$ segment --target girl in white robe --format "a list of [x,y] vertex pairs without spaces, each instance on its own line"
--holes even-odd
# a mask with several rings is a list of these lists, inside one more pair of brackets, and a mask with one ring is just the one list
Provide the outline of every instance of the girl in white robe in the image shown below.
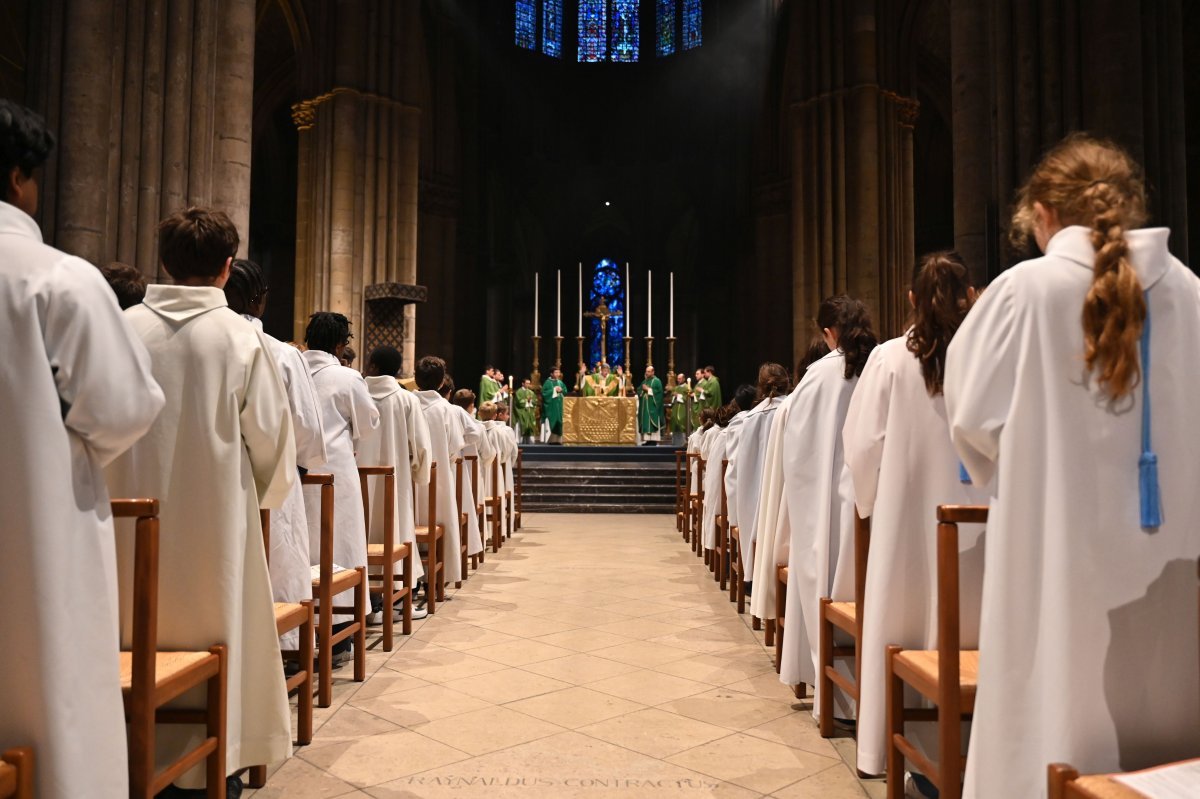
[[[887,751],[885,648],[891,644],[917,650],[937,649],[937,547],[935,509],[940,504],[987,505],[987,493],[961,481],[958,457],[950,440],[942,388],[946,348],[965,316],[974,296],[966,266],[956,253],[935,253],[920,260],[909,297],[915,309],[913,329],[873,350],[849,404],[843,435],[845,459],[851,475],[858,515],[871,519],[870,553],[866,575],[863,641],[859,649],[862,679],[857,719],[858,770],[871,775],[885,772]],[[961,525],[960,530],[960,642],[965,649],[976,648],[983,563],[980,526]],[[905,731],[937,761],[936,724],[909,724]],[[915,692],[907,699],[910,707],[917,703]]]
[[[461,573],[459,553],[461,537],[459,523],[459,511],[455,480],[456,473],[455,460],[465,445],[458,411],[434,388],[424,388],[416,392],[430,433],[430,462],[437,465],[436,488],[436,523],[444,527],[443,541],[444,557],[442,583],[451,582],[462,578],[453,576]],[[418,387],[431,385],[440,386],[444,376],[444,362],[434,356],[427,356],[418,363],[416,377]],[[426,526],[430,517],[427,492],[418,492],[416,507],[418,523]]]
[[[820,597],[853,601],[853,493],[843,459],[842,430],[849,402],[868,356],[877,341],[864,303],[842,295],[823,301],[816,319],[832,351],[810,367],[795,393],[783,438],[784,493],[790,525],[785,630],[779,677],[785,685],[810,684],[817,687],[814,715],[821,704],[816,682],[816,658],[819,644],[818,609]],[[835,711],[840,718],[852,718],[852,705],[840,690],[836,696]]]
[[[33,746],[36,758],[35,794],[46,799],[128,795],[127,752],[118,663],[118,623],[116,549],[109,495],[101,469],[140,438],[163,408],[163,394],[152,377],[147,352],[126,323],[108,286],[93,265],[43,244],[38,226],[24,209],[0,201],[0,338],[13,343],[0,363],[0,411],[5,421],[4,446],[0,454],[0,506],[4,514],[3,548],[0,557],[0,709],[0,747]],[[64,617],[64,586],[79,598]]]
[[[980,672],[967,766],[965,797],[1045,797],[1047,764],[1065,761],[1087,773],[1127,770],[1200,755],[1200,676],[1197,659],[1196,557],[1200,554],[1200,431],[1194,416],[1200,390],[1200,280],[1168,252],[1168,229],[1136,229],[1145,218],[1145,199],[1138,166],[1113,144],[1073,135],[1047,154],[1018,198],[1014,228],[1033,236],[1046,256],[1019,264],[1001,275],[983,295],[950,345],[944,390],[952,439],[974,482],[991,490],[980,634]],[[1141,464],[1151,462],[1157,456],[1157,481],[1140,478]],[[1143,443],[1143,410],[1149,434]]]
[[716,548],[716,517],[720,514],[723,477],[723,463],[725,459],[728,424],[727,408],[723,407],[717,411],[717,421],[713,428],[706,436],[702,454],[706,463],[704,478],[704,498],[701,543],[705,550],[712,550]]
[[[306,331],[307,350],[303,355],[319,397],[327,460],[310,471],[332,474],[334,478],[334,527],[333,556],[335,565],[348,570],[367,566],[366,531],[360,483],[355,455],[355,444],[365,433],[379,427],[379,413],[368,393],[364,379],[357,371],[341,365],[339,358],[349,339],[349,322],[342,314],[321,312],[313,315]],[[310,564],[316,567],[320,562],[320,492],[311,487],[304,495],[309,534]],[[348,607],[353,605],[353,592],[349,590],[332,598],[335,606]],[[354,618],[348,615],[334,615],[335,624],[349,624]],[[337,651],[348,651],[349,640],[338,645]]]

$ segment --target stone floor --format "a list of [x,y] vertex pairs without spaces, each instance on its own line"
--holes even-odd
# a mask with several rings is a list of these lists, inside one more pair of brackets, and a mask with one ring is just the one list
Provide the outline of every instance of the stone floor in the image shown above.
[[383,653],[377,636],[370,639],[367,682],[352,683],[350,666],[338,671],[332,708],[316,710],[314,741],[273,772],[264,790],[246,792],[257,799],[337,797],[726,797],[841,799],[884,796],[882,781],[859,782],[854,776],[852,739],[820,739],[807,702],[799,703],[777,679],[761,639],[721,593],[675,531],[671,516],[529,515],[524,528],[408,638],[399,638],[394,652]]

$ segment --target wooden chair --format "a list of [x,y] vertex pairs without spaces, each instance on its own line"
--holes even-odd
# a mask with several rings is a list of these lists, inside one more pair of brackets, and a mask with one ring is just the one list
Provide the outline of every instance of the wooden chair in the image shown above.
[[[427,613],[433,615],[436,611],[437,603],[444,600],[444,540],[445,526],[437,522],[437,463],[432,463],[430,471],[430,477],[427,492],[427,525],[416,525],[415,532],[418,545],[426,545],[425,577],[427,588]],[[414,483],[414,507],[416,488]]]
[[[504,538],[502,530],[502,509],[503,497],[500,491],[500,482],[502,475],[499,466],[499,458],[492,461],[491,483],[494,494],[483,498],[484,520],[485,525],[490,525],[492,552],[496,554],[503,544]],[[487,528],[481,526],[481,531]]]
[[[965,761],[961,753],[961,721],[972,716],[976,692],[979,657],[978,651],[960,651],[958,524],[985,524],[989,510],[982,506],[943,505],[937,507],[938,599],[938,649],[930,651],[905,650],[891,645],[886,650],[888,745],[887,776],[887,799],[903,799],[904,768],[906,759],[937,786],[941,799],[959,799]],[[938,721],[939,761],[936,765],[903,736],[906,721]],[[904,704],[904,685],[910,686],[935,705],[935,709],[906,708]]]
[[514,530],[515,520],[514,500],[513,491],[508,489],[508,476],[512,467],[511,464],[501,464],[500,469],[500,475],[504,486],[505,532],[504,539],[511,539]]
[[[383,603],[383,650],[388,652],[392,651],[394,642],[394,604],[402,601],[402,634],[409,635],[412,631],[413,582],[415,556],[414,547],[408,543],[395,541],[396,527],[395,513],[396,501],[395,469],[391,466],[360,467],[359,472],[365,517],[370,522],[369,477],[383,477],[384,487],[383,541],[378,544],[367,543],[368,575],[368,595],[379,595]],[[397,564],[401,565],[397,574]],[[378,575],[372,574],[377,569]]]
[[[112,501],[113,518],[135,518],[132,650],[120,652],[120,677],[128,730],[130,795],[139,799],[151,799],[180,776],[204,761],[207,796],[211,799],[223,799],[226,794],[226,716],[227,646],[215,643],[208,651],[157,651],[158,617],[159,506],[156,499],[120,499]],[[157,723],[204,724],[206,737],[195,747],[162,770],[157,772],[155,730]],[[206,705],[204,710],[164,709],[165,704],[198,686],[206,686]]]
[[[685,480],[685,497],[684,518],[682,536],[684,541],[691,545],[694,527],[695,506],[699,496],[700,481],[698,475],[698,465],[700,458],[699,453],[686,453],[687,465]],[[697,490],[693,492],[692,483],[696,483]]]
[[715,578],[722,592],[726,590],[730,564],[729,553],[728,497],[725,488],[725,477],[728,470],[729,462],[726,458],[722,463],[721,496],[716,528],[716,534],[715,567],[716,571]]
[[692,495],[692,517],[690,542],[693,553],[700,557],[703,553],[703,542],[702,544],[704,501],[705,496],[704,487],[704,479],[706,463],[698,454],[696,460],[696,493]]
[[[477,523],[481,536],[484,528],[484,504],[481,500],[479,493],[479,471],[478,466],[479,460],[477,455],[466,455],[463,460],[462,469],[470,468],[470,477],[472,488],[472,496],[475,503],[475,508],[471,510],[463,510],[462,506],[464,493],[462,481],[465,475],[460,471],[455,474],[459,480],[458,506],[460,510],[460,555],[462,566],[462,574],[466,576],[468,559],[467,552],[469,545],[469,513],[474,513],[477,519]],[[477,558],[476,563],[482,563],[486,546],[483,546]],[[461,581],[457,581],[455,588],[461,588]]]
[[[311,472],[302,476],[302,486],[320,486],[320,547],[319,576],[312,581],[313,595],[317,602],[315,613],[317,621],[318,707],[328,708],[332,701],[332,649],[337,644],[353,636],[354,670],[354,682],[365,681],[366,623],[366,591],[368,583],[365,566],[333,572],[334,500],[334,479],[332,474],[317,474]],[[351,614],[354,620],[335,634],[332,628],[334,614]],[[333,606],[334,598],[349,590],[353,591],[353,607]]]
[[16,747],[5,751],[0,757],[0,799],[34,799],[34,778],[36,764],[33,749],[28,747]]
[[[854,602],[836,602],[828,597],[821,598],[819,608],[819,644],[817,678],[820,684],[820,735],[825,738],[833,737],[833,686],[836,685],[858,702],[862,662],[858,656],[859,643],[862,639],[864,595],[870,536],[870,518],[862,519],[855,512],[854,557]],[[855,679],[851,681],[835,669],[834,658],[853,658]],[[840,630],[853,638],[853,644],[839,646],[834,643],[835,629]]]
[[684,466],[686,454],[684,450],[675,450],[675,507],[677,531],[683,534],[685,518],[685,498],[688,492],[687,474]]

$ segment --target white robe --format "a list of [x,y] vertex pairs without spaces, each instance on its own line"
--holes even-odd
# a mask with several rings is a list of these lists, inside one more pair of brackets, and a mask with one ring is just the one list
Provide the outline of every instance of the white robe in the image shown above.
[[[492,420],[482,423],[486,429],[498,463],[497,469],[500,486],[498,490],[492,483],[492,471],[489,467],[483,474],[484,478],[482,483],[485,496],[500,496],[501,520],[506,518],[508,501],[504,493],[512,490],[512,468],[518,453],[518,445],[514,430],[504,422]],[[504,526],[502,521],[502,531]]]
[[[315,473],[328,473],[334,476],[334,534],[333,549],[334,565],[351,570],[367,565],[366,542],[366,525],[363,511],[361,487],[354,451],[356,442],[379,425],[379,414],[360,373],[342,365],[333,354],[309,349],[303,355],[319,397],[327,460],[310,470]],[[316,567],[320,562],[320,490],[316,487],[309,487],[304,491],[305,507],[308,523],[310,563]],[[348,607],[353,605],[353,592],[349,590],[333,598],[334,606]],[[347,615],[334,615],[334,623],[352,622],[354,617]]]
[[[107,477],[113,495],[154,497],[160,499],[159,650],[206,650],[216,642],[228,645],[227,767],[230,774],[246,766],[279,762],[291,753],[290,713],[281,665],[270,580],[262,539],[259,508],[278,508],[296,478],[296,456],[288,399],[263,333],[227,308],[224,293],[218,288],[151,285],[142,304],[126,310],[126,317],[150,353],[153,372],[166,397],[166,406],[146,436],[109,467]],[[203,726],[161,725],[158,729],[158,759],[160,766],[202,739]],[[131,642],[133,535],[117,539],[122,581],[123,639]],[[191,788],[203,783],[202,764],[176,783]],[[181,697],[181,707],[203,706],[203,687]]]
[[[780,670],[780,681],[791,686],[802,682],[815,686],[814,716],[819,711],[820,689],[816,679],[819,644],[818,606],[821,597],[830,597],[836,601],[854,600],[853,525],[853,492],[843,458],[842,431],[846,413],[858,377],[844,378],[845,355],[837,349],[809,367],[798,388],[783,435],[784,495],[787,503],[790,528],[785,633]],[[852,717],[853,709],[842,692],[837,692],[835,713],[842,718]]]
[[[301,482],[296,479],[281,506],[270,514],[269,567],[273,597],[276,602],[295,603],[312,598],[308,524]],[[314,468],[327,460],[319,404],[311,376],[299,350],[264,333],[263,337],[267,343],[287,393],[295,439],[297,465],[306,469]],[[298,630],[287,631],[280,639],[281,649],[292,650],[298,649]],[[245,319],[262,331],[262,320],[243,314]]]
[[945,395],[953,442],[976,484],[992,488],[979,641],[981,664],[965,791],[966,798],[1046,796],[1046,764],[1066,761],[1086,773],[1127,770],[1200,755],[1200,674],[1198,670],[1196,559],[1200,551],[1200,431],[1194,415],[1200,390],[1200,280],[1168,253],[1166,228],[1128,232],[1133,265],[1148,296],[1152,331],[1150,391],[1164,522],[1155,532],[1140,529],[1138,476],[1142,388],[1113,408],[1084,372],[1080,312],[1092,281],[1094,255],[1088,229],[1069,226],[1050,239],[1045,257],[1019,264],[994,281],[959,330],[948,352]]
[[773,397],[765,399],[746,412],[738,415],[743,418],[736,434],[736,447],[731,454],[726,481],[730,528],[737,526],[744,567],[747,575],[754,574],[754,541],[767,445],[775,413],[785,400]]
[[[789,396],[780,401],[771,418],[762,420],[763,430],[758,430],[761,436],[766,429],[766,442],[757,504],[752,527],[740,527],[740,545],[744,547],[742,554],[746,572],[752,578],[753,590],[750,602],[751,614],[761,619],[775,619],[777,615],[775,607],[777,590],[776,579],[778,567],[788,563],[791,529],[785,492],[784,451],[784,436],[790,416],[791,408],[801,388],[797,385]],[[749,499],[739,490],[741,504]]]
[[[455,407],[434,390],[422,390],[414,394],[420,402],[430,435],[431,462],[437,466],[436,523],[444,527],[444,562],[443,583],[461,580],[459,511],[455,483],[456,470],[454,460],[465,446],[462,433],[463,428]],[[417,492],[417,516],[419,525],[428,525],[428,492]]]
[[[0,708],[0,751],[13,746],[34,746],[37,764],[34,786],[37,797],[127,796],[127,752],[118,667],[118,630],[116,550],[108,493],[101,469],[145,433],[163,406],[163,394],[151,376],[147,352],[125,322],[112,293],[95,266],[43,244],[36,222],[14,206],[0,202],[0,339],[12,343],[0,365],[0,413],[5,421],[4,445],[0,457],[0,505],[5,519],[0,561]],[[67,602],[66,586],[79,601]]]
[[[689,454],[700,454],[703,440],[707,431],[703,426],[693,431],[693,433],[688,437],[686,451]],[[699,488],[698,471],[698,465],[695,460],[691,460],[692,465],[689,482],[689,493],[697,493]]]
[[[866,774],[886,772],[886,700],[885,647],[892,645],[927,651],[937,647],[937,546],[935,508],[942,504],[987,504],[986,492],[960,482],[958,457],[951,443],[943,396],[929,396],[919,362],[907,348],[907,335],[883,343],[871,354],[851,400],[843,432],[845,459],[850,471],[859,515],[873,519],[866,579],[863,642],[860,651],[862,682],[857,720],[858,768]],[[982,526],[964,525],[960,527],[960,638],[963,648],[976,648],[983,570]],[[936,762],[936,724],[908,725],[910,739],[918,727],[923,728],[918,740]],[[911,707],[918,699],[914,691],[908,701]]]
[[[391,466],[395,468],[394,539],[398,544],[409,543],[416,547],[414,493],[426,491],[430,477],[430,432],[421,409],[420,402],[414,394],[402,388],[393,376],[366,377],[367,389],[379,412],[380,424],[378,428],[365,434],[359,442],[357,460],[363,466]],[[375,477],[368,480],[368,496],[370,501],[369,542],[382,545],[384,536],[384,490],[382,478]],[[415,558],[414,581],[424,575],[424,567],[420,558]]]
[[716,518],[720,512],[723,479],[722,466],[726,453],[727,428],[715,426],[705,438],[703,455],[706,463],[704,478],[704,502],[701,541],[704,549],[713,550],[716,546]]
[[[496,454],[483,423],[474,418],[464,409],[456,405],[451,405],[458,410],[455,415],[461,427],[464,445],[459,455],[464,459],[463,476],[463,508],[468,511],[467,530],[467,555],[476,555],[483,551],[484,544],[478,516],[474,511],[480,499],[475,497],[474,469],[480,470],[478,483],[481,493],[485,486],[484,476],[488,474]],[[455,549],[456,564],[461,571],[461,557]],[[474,462],[464,460],[469,456],[477,456]],[[461,580],[463,575],[453,578],[453,581]]]

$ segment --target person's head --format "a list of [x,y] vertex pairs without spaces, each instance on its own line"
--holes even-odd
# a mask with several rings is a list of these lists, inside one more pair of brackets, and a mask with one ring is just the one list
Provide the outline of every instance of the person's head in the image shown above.
[[224,286],[225,295],[230,308],[237,313],[262,318],[266,305],[267,295],[269,288],[261,267],[255,262],[244,259],[235,259],[231,265],[229,277]]
[[712,378],[715,374],[715,370],[713,366],[709,365],[704,367],[703,372],[705,377]]
[[737,406],[737,411],[743,411],[751,409],[758,401],[758,390],[756,386],[748,384],[742,384],[736,389],[732,403]]
[[697,383],[704,378],[704,372],[702,368],[697,368],[695,372],[694,378]]
[[[475,393],[469,389],[463,388],[454,392],[451,398],[451,402],[469,412],[474,413],[476,397]],[[494,416],[494,403],[486,403],[493,405],[493,418]]]
[[456,390],[456,384],[452,376],[447,372],[444,377],[441,387],[438,389],[442,396],[449,401],[453,398]]
[[349,319],[341,313],[324,311],[312,315],[307,326],[305,336],[305,342],[308,349],[326,352],[340,358],[351,337]]
[[367,376],[383,376],[398,377],[402,367],[402,354],[397,348],[385,345],[374,348],[369,355],[367,365]]
[[879,342],[872,328],[869,312],[865,304],[846,295],[838,295],[825,299],[818,308],[817,324],[830,349],[840,349],[845,355],[845,378],[849,379],[861,374],[870,353]]
[[159,224],[159,257],[164,269],[180,285],[224,287],[240,242],[239,234],[230,218],[222,211],[204,207],[191,207],[171,214]]
[[951,340],[966,316],[975,297],[966,263],[958,253],[951,251],[930,253],[917,261],[909,298],[914,310],[912,327],[907,337],[907,348],[919,360],[926,387],[931,397],[942,393],[946,355]]
[[[480,421],[492,421],[497,419],[499,406],[494,401],[488,401],[479,406],[479,415]],[[460,394],[467,390],[464,389],[458,393]],[[456,394],[456,405],[458,403]],[[473,394],[472,399],[473,402]]]
[[760,365],[756,385],[756,394],[758,400],[784,396],[790,392],[792,386],[789,376],[785,367],[777,363],[767,362]]
[[828,355],[831,351],[823,333],[817,332],[812,337],[808,347],[797,365],[794,385],[798,385],[806,373],[808,368],[814,363]]
[[552,369],[551,375],[552,379],[557,380],[561,380],[562,376],[562,372],[561,368],[557,367]]
[[497,412],[496,417],[497,421],[506,422],[509,420],[510,412],[508,403],[499,403],[497,406]]
[[645,370],[645,376],[647,379],[651,378],[655,376],[655,367],[648,365]]
[[119,307],[123,310],[141,303],[145,297],[147,282],[145,276],[135,267],[119,262],[111,262],[106,266],[99,269],[117,298]]
[[414,370],[414,380],[419,391],[435,391],[440,388],[444,380],[446,372],[446,362],[438,356],[427,355],[419,359]]
[[1064,227],[1077,225],[1089,228],[1095,255],[1092,284],[1085,298],[1082,315],[1087,370],[1095,375],[1099,386],[1114,400],[1130,394],[1140,378],[1138,345],[1147,312],[1142,287],[1130,261],[1125,231],[1142,226],[1147,218],[1145,190],[1141,167],[1116,143],[1084,134],[1073,134],[1048,151],[1019,192],[1012,222],[1012,237],[1018,245],[1033,238],[1044,252],[1051,237]]
[[623,375],[624,373],[623,365],[618,363],[615,367],[615,373],[618,375]]
[[610,372],[610,365],[606,362],[602,362],[600,365],[600,371],[603,376],[607,376]]
[[716,410],[712,408],[704,408],[701,412],[699,419],[701,427],[706,430],[712,427],[715,422],[716,416]]
[[495,368],[491,364],[487,364],[484,369],[484,374],[490,377],[495,377]]
[[600,372],[604,365],[602,361],[597,361],[594,366],[593,369],[594,372]]
[[340,363],[344,366],[351,367],[356,359],[356,352],[348,345],[343,348],[342,353],[338,356]]
[[719,427],[726,428],[734,416],[742,410],[735,402],[731,401],[717,409],[715,419],[715,424]]
[[0,99],[0,182],[0,200],[15,206],[30,216],[36,214],[39,202],[39,187],[36,172],[47,160],[55,144],[54,138],[39,115],[27,108],[9,100]]
[[676,385],[684,385],[686,381],[686,377],[685,377],[684,373],[678,373],[676,376]]

